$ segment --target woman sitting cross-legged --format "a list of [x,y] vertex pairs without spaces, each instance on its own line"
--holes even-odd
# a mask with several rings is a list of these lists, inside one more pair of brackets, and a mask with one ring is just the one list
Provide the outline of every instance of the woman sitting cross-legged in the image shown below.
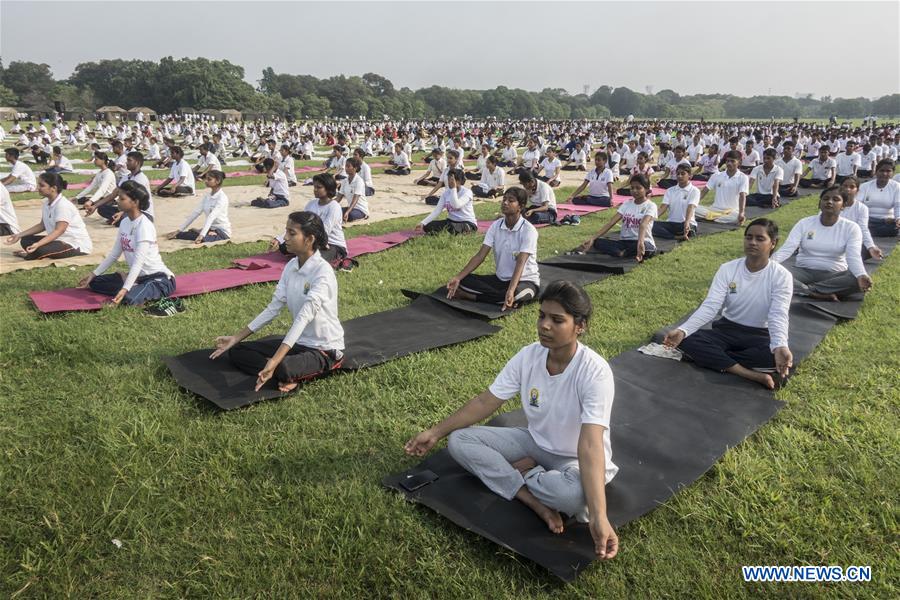
[[796,264],[787,266],[794,278],[794,294],[833,301],[871,288],[872,282],[865,269],[862,259],[862,235],[860,227],[854,222],[841,217],[846,192],[842,192],[840,185],[834,185],[822,191],[819,202],[820,213],[800,220],[795,224],[782,247],[771,259],[781,264],[797,252]]
[[[764,217],[749,223],[744,232],[744,257],[727,262],[719,267],[703,303],[681,326],[666,333],[664,344],[679,349],[701,367],[734,374],[774,390],[775,382],[770,374],[758,369],[775,370],[781,377],[786,377],[794,359],[788,345],[789,310],[792,294],[791,275],[784,267],[769,258],[778,243],[778,225]],[[722,317],[712,323],[712,329],[700,329],[714,319],[721,309]]]
[[[441,439],[448,436],[448,451],[461,466],[481,480],[490,490],[507,500],[517,499],[536,513],[554,534],[564,531],[562,512],[588,524],[597,557],[612,559],[618,552],[618,538],[607,517],[605,487],[617,473],[618,467],[612,462],[609,426],[614,393],[613,375],[609,365],[601,356],[577,340],[586,329],[592,310],[591,301],[583,289],[568,281],[553,281],[542,294],[537,326],[538,341],[523,348],[506,365],[489,388],[439,423],[411,438],[403,447],[408,455],[423,456]],[[518,393],[528,422],[527,427],[500,427],[476,426]]]
[[[474,211],[474,200],[472,192],[465,187],[465,173],[461,168],[451,169],[447,174],[447,185],[441,195],[438,203],[432,212],[415,227],[416,231],[432,234],[446,231],[452,234],[463,234],[477,231],[477,221]],[[449,217],[444,220],[435,220],[446,208]]]
[[[595,236],[588,240],[577,249],[576,253],[583,253],[593,249],[601,253],[617,257],[634,256],[638,262],[655,255],[656,251],[652,231],[658,212],[657,206],[649,199],[650,184],[647,178],[641,175],[632,176],[630,182],[632,198],[620,205],[615,216],[606,223]],[[622,221],[619,240],[602,238],[618,221]]]
[[[108,254],[97,268],[89,275],[81,280],[77,287],[88,288],[94,292],[113,297],[112,304],[140,305],[149,301],[170,296],[176,290],[175,275],[166,267],[160,255],[157,240],[157,233],[152,219],[143,212],[149,207],[149,190],[142,185],[133,181],[125,181],[118,189],[118,208],[123,214],[118,224],[118,238]],[[129,268],[127,276],[117,272],[104,274],[123,254]]]
[[[334,269],[319,253],[327,246],[327,236],[321,218],[310,212],[302,211],[289,214],[285,232],[285,246],[294,258],[285,266],[270,303],[250,324],[234,335],[217,337],[216,349],[209,357],[215,359],[226,353],[234,366],[246,373],[257,376],[255,390],[259,389],[274,376],[281,392],[291,392],[300,382],[340,367],[343,361],[344,339],[343,329],[338,317],[338,289]],[[293,318],[292,324],[282,341],[268,341],[242,342],[245,338],[260,330],[277,316],[286,304]]]
[[[506,310],[531,301],[536,297],[540,283],[539,272],[536,259],[538,235],[536,228],[524,218],[523,213],[528,202],[528,196],[524,189],[516,187],[507,189],[501,200],[502,217],[493,223],[486,233],[482,246],[461,271],[447,283],[448,299],[458,299],[497,304],[502,304],[502,309]],[[473,273],[483,262],[493,249],[497,274],[483,275]]]

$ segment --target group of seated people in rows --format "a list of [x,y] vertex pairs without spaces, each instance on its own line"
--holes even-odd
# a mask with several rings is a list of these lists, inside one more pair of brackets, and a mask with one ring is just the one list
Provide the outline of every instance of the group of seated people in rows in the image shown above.
[[[526,346],[507,363],[491,386],[447,418],[411,438],[404,447],[408,454],[421,457],[447,436],[452,457],[494,492],[509,500],[517,498],[530,508],[556,533],[563,531],[563,513],[589,524],[598,557],[613,558],[619,541],[606,516],[604,486],[616,475],[609,439],[609,418],[614,391],[609,363],[579,341],[592,313],[590,298],[580,287],[565,281],[551,282],[542,292],[537,260],[538,230],[523,216],[530,202],[524,186],[506,189],[500,203],[502,216],[490,226],[478,251],[447,284],[447,298],[500,304],[505,311],[540,298],[536,343]],[[764,217],[750,222],[744,230],[743,257],[721,265],[703,303],[684,323],[666,333],[665,344],[678,349],[698,366],[737,375],[773,390],[777,377],[785,378],[794,364],[788,337],[791,296],[839,297],[870,289],[873,284],[862,264],[863,238],[861,227],[841,214],[857,205],[855,178],[822,190],[817,214],[798,221],[779,250],[778,224]],[[338,284],[329,262],[334,246],[341,244],[339,211],[330,197],[336,188],[330,177],[319,175],[314,183],[317,199],[287,219],[283,249],[294,257],[284,270],[268,307],[236,334],[217,338],[211,360],[226,356],[235,367],[255,377],[257,391],[272,378],[284,393],[295,388],[299,382],[340,367],[345,352],[343,332],[338,316]],[[474,427],[519,393],[529,424],[527,428]],[[282,341],[244,341],[276,317],[286,304],[294,320]],[[652,230],[653,210],[641,215],[631,207],[619,213],[624,226]],[[637,176],[632,182],[633,206],[647,205],[645,177]],[[454,168],[446,194],[458,199],[465,174]],[[474,274],[491,252],[495,262],[494,274]],[[795,254],[796,263],[782,266]],[[687,180],[688,170],[681,170],[681,179]]]

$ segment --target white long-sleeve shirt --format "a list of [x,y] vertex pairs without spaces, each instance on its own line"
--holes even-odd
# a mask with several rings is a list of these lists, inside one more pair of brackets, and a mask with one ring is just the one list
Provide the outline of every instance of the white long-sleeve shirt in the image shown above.
[[133,222],[126,214],[120,221],[118,231],[118,239],[102,262],[93,272],[95,276],[103,274],[124,254],[126,262],[130,267],[122,288],[127,291],[132,288],[138,277],[159,273],[172,277],[172,273],[162,261],[158,247],[156,230],[152,221],[146,215],[142,214]]
[[814,215],[802,219],[795,224],[781,248],[772,256],[772,260],[781,263],[798,251],[796,262],[797,267],[837,272],[850,270],[855,277],[867,274],[861,256],[862,233],[859,227],[856,223],[842,217],[832,226],[822,225],[820,215]]
[[421,221],[421,225],[426,225],[436,219],[445,208],[447,210],[449,220],[457,222],[468,222],[476,224],[477,220],[474,212],[473,197],[471,190],[464,187],[457,188],[445,188],[442,193],[437,204],[431,214]]
[[788,346],[789,309],[793,290],[792,276],[788,270],[771,259],[766,267],[756,272],[750,272],[746,266],[746,258],[740,258],[725,263],[720,266],[713,280],[706,298],[700,306],[679,329],[689,336],[714,319],[721,309],[723,318],[748,327],[768,328],[770,336],[770,350]]
[[844,218],[856,223],[860,228],[862,235],[863,248],[872,248],[875,244],[868,226],[869,215],[868,206],[856,200],[851,206],[842,208],[841,216]]
[[228,217],[228,197],[221,189],[214,194],[207,193],[201,200],[194,210],[185,220],[180,227],[180,231],[185,231],[200,214],[205,214],[206,218],[203,227],[200,232],[200,235],[205,236],[212,227],[220,230],[230,237],[231,235],[231,226]]
[[870,218],[883,220],[888,218],[895,219],[900,218],[900,181],[895,179],[889,180],[883,189],[877,186],[877,180],[873,179],[861,185],[855,201],[865,204],[869,210]]
[[104,168],[93,177],[88,187],[76,196],[76,199],[84,198],[90,196],[87,201],[95,203],[107,195],[113,192],[117,185],[116,177],[112,170]]
[[252,332],[258,331],[276,317],[286,304],[294,321],[281,343],[290,346],[299,345],[324,350],[344,350],[344,332],[338,317],[338,287],[333,267],[316,251],[301,267],[296,257],[285,266],[270,303],[248,326]]

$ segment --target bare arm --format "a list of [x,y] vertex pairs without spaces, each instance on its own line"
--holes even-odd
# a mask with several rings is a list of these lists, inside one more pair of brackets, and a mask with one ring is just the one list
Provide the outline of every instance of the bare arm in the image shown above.
[[429,429],[422,432],[412,438],[405,444],[404,449],[406,453],[412,456],[424,456],[440,440],[456,430],[471,426],[483,420],[495,412],[505,402],[493,395],[490,391],[486,390],[468,401],[465,405],[443,420]]
[[581,427],[577,448],[581,481],[590,517],[589,525],[595,548],[595,553],[602,559],[611,559],[618,553],[618,538],[607,517],[607,506],[605,494],[605,452],[603,444],[603,433],[605,428],[601,425],[584,423]]

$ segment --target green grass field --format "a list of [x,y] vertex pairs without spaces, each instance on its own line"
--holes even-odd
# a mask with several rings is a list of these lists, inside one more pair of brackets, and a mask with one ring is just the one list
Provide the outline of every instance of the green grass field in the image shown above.
[[[620,529],[621,553],[613,562],[591,566],[573,585],[563,585],[538,567],[381,488],[380,477],[414,464],[401,450],[405,440],[483,389],[518,348],[535,340],[535,305],[502,320],[503,331],[492,337],[308,384],[291,397],[223,414],[175,386],[160,357],[203,347],[246,324],[268,301],[275,284],[254,286],[187,299],[188,312],[166,320],[147,319],[134,307],[45,317],[33,310],[26,292],[73,285],[89,268],[44,268],[0,277],[0,408],[0,594],[10,597],[186,598],[193,597],[599,598],[898,597],[898,353],[897,300],[900,295],[900,257],[896,252],[875,275],[875,286],[857,320],[836,326],[778,396],[788,404],[770,423],[726,455],[707,474],[652,513]],[[700,238],[629,273],[588,286],[596,314],[584,341],[607,358],[637,345],[699,303],[719,263],[741,255],[740,232]],[[422,238],[362,260],[353,273],[338,273],[342,320],[405,305],[399,288],[432,289],[446,282],[479,246],[478,236]],[[871,583],[817,584],[744,584],[740,565],[872,565]],[[259,243],[177,251],[164,257],[175,273],[226,267],[231,259],[264,250]],[[611,215],[609,211],[584,218],[581,226],[542,229],[540,257],[574,247]],[[807,197],[774,213],[783,231],[815,209],[815,200]],[[351,236],[413,227],[418,218],[403,218],[352,228]],[[479,204],[480,219],[496,214],[496,204]],[[284,315],[266,331],[285,331],[290,320]]]

